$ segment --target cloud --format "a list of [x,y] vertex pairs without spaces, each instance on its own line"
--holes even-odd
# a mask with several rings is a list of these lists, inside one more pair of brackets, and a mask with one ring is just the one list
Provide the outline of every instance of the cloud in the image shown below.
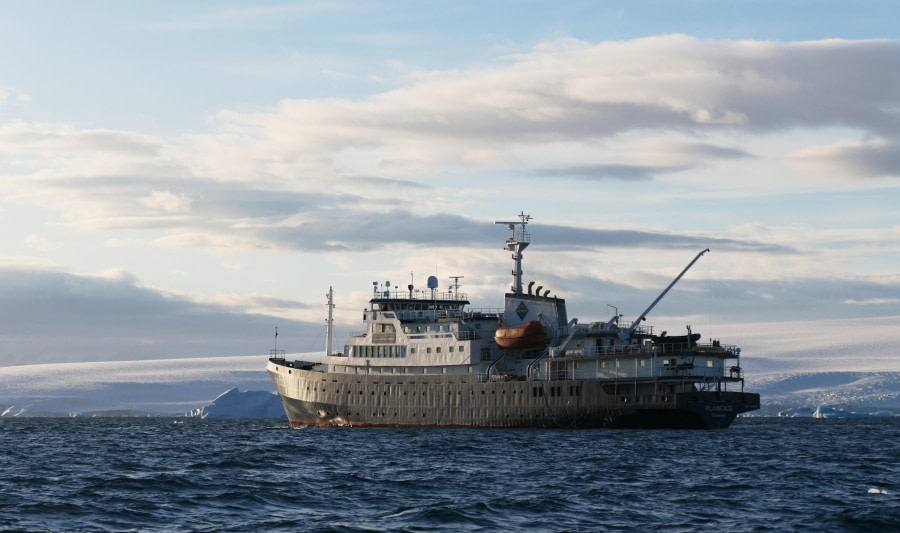
[[[323,305],[259,295],[229,294],[200,300],[145,287],[129,271],[113,270],[89,277],[58,271],[0,267],[0,314],[6,317],[0,339],[0,366],[16,364],[256,354],[267,353],[274,325],[296,351],[315,349],[322,332],[321,320],[297,320],[288,317],[323,313]],[[831,318],[900,315],[900,286],[894,283],[857,279],[818,278],[791,280],[753,279],[708,279],[699,268],[680,281],[652,312],[647,323],[673,332],[692,322],[695,330],[709,335],[709,322],[745,322],[749,316],[780,320],[806,319],[814,312],[818,318]],[[568,302],[569,316],[581,318],[582,322],[608,319],[607,303],[633,319],[649,305],[677,273],[682,264],[672,265],[639,287],[620,278],[586,275],[583,271],[570,277],[559,275],[554,267],[547,271],[545,259],[555,264],[560,256],[539,258],[539,254],[531,254],[527,276]],[[478,296],[473,302],[476,307],[497,300],[506,284],[505,277],[500,285],[488,277],[466,276]],[[367,295],[338,295],[342,310],[359,309],[356,299]]]
[[[696,266],[691,274],[682,279],[651,313],[648,323],[664,329],[683,328],[685,323],[693,323],[696,331],[708,330],[711,324],[747,322],[749,317],[755,317],[749,322],[782,320],[787,321],[807,320],[813,315],[818,319],[858,318],[900,315],[900,285],[855,278],[830,278],[814,277],[791,280],[757,278],[725,279],[708,279],[703,275],[702,268]],[[582,277],[566,279],[542,278],[545,286],[553,289],[553,293],[566,298],[569,306],[569,316],[597,320],[608,303],[615,305],[627,318],[634,319],[658,296],[679,271],[676,264],[670,275],[658,275],[647,288],[639,288],[619,281]]]
[[29,234],[25,239],[25,245],[33,249],[46,252],[52,250],[56,247],[55,243],[42,236],[34,234]]
[[541,177],[564,177],[590,181],[612,179],[628,181],[642,181],[649,180],[660,174],[674,172],[685,169],[677,167],[657,167],[633,165],[611,164],[602,164],[598,165],[579,165],[567,167],[538,169],[534,171],[533,175]]
[[851,299],[845,300],[844,303],[854,305],[864,306],[871,305],[893,305],[900,304],[900,298],[871,298],[863,300]]
[[801,167],[818,174],[842,177],[850,179],[869,178],[900,178],[900,139],[889,141],[885,139],[872,139],[864,141],[846,141],[825,146],[810,147],[796,152],[792,157]]
[[[296,338],[313,339],[321,327],[297,321],[251,313],[236,305],[239,299],[221,303],[205,303],[143,287],[132,274],[114,270],[99,276],[81,276],[58,271],[3,268],[0,272],[0,314],[6,318],[0,340],[0,365],[70,361],[93,361],[123,359],[159,359],[169,357],[259,354],[268,351],[270,334],[275,324]],[[240,302],[270,308],[303,308],[302,303],[253,297]]]
[[[498,230],[489,220],[480,220],[451,214],[421,215],[398,208],[382,213],[324,210],[307,217],[301,224],[276,227],[259,228],[259,234],[264,240],[284,248],[302,250],[371,250],[384,248],[385,243],[395,244],[432,245],[438,241],[443,247],[480,245],[487,247],[496,246]],[[733,251],[764,251],[774,253],[794,253],[791,248],[773,244],[703,236],[692,236],[632,230],[594,229],[542,224],[539,230],[543,248],[557,250],[577,250],[613,247],[622,248],[645,247],[669,248],[673,247],[700,248],[710,246]]]
[[169,213],[175,213],[188,211],[192,202],[191,198],[183,193],[177,194],[167,190],[165,191],[153,190],[149,196],[139,198],[138,202],[147,207],[153,210]]
[[[889,175],[897,165],[897,111],[900,107],[900,47],[892,41],[822,41],[794,43],[710,40],[671,35],[622,41],[592,43],[570,39],[544,43],[491,65],[465,69],[410,72],[401,87],[360,98],[286,99],[270,107],[252,111],[222,110],[215,115],[208,131],[167,138],[129,131],[82,129],[66,124],[18,121],[0,124],[0,151],[10,162],[0,183],[0,193],[7,202],[40,206],[60,214],[66,223],[81,230],[153,230],[155,244],[295,250],[369,250],[403,243],[494,244],[482,222],[460,215],[434,215],[435,209],[462,214],[477,194],[503,194],[506,199],[534,200],[509,183],[512,175],[556,182],[572,180],[585,187],[598,187],[608,182],[681,181],[710,167],[742,160],[777,165],[771,155],[743,148],[745,139],[762,140],[770,133],[839,126],[876,140],[828,148],[800,150],[795,160],[847,163],[839,171]],[[790,247],[731,239],[713,239],[635,229],[627,231],[546,228],[560,246],[718,246],[733,250],[785,252]],[[724,187],[743,179],[724,172],[715,185]],[[777,175],[771,181],[777,188],[796,176]],[[455,185],[466,180],[469,190],[457,193]],[[597,194],[599,189],[587,188],[579,195]]]
[[30,95],[24,93],[20,93],[0,86],[0,105],[8,105],[19,106],[30,103],[31,99]]
[[527,141],[608,136],[632,130],[687,128],[694,131],[740,128],[747,131],[848,124],[865,130],[896,132],[896,120],[890,110],[898,106],[900,55],[897,44],[889,41],[823,41],[792,43],[703,40],[679,34],[616,42],[590,43],[571,39],[541,44],[531,51],[514,57],[509,65],[456,71],[433,71],[414,74],[410,85],[361,100],[287,100],[266,113],[220,115],[235,125],[256,125],[273,133],[276,125],[301,134],[311,124],[321,131],[320,145],[365,143],[366,134],[378,130],[405,137],[410,134],[456,140]]

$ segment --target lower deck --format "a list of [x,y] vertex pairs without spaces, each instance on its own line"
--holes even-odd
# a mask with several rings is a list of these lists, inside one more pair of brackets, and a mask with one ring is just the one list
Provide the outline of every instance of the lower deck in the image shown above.
[[329,373],[277,364],[270,361],[268,368],[292,424],[409,427],[431,426],[436,427],[728,427],[736,415],[759,407],[759,395],[723,390],[700,390],[688,382],[661,378],[646,381],[568,380],[531,381],[519,380],[486,381],[477,376],[416,376],[354,375]]

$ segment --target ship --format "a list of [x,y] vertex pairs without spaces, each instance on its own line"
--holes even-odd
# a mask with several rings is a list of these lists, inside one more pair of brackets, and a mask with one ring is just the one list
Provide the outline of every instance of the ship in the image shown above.
[[684,335],[669,335],[645,324],[647,315],[709,249],[702,250],[636,319],[627,323],[619,313],[606,320],[583,323],[567,314],[566,301],[533,281],[523,286],[523,251],[530,245],[530,216],[521,211],[516,220],[495,222],[508,226],[506,248],[513,253],[512,284],[501,308],[474,308],[460,288],[460,276],[452,276],[448,291],[439,290],[438,278],[430,275],[425,289],[374,282],[368,307],[361,313],[365,329],[350,334],[340,352],[333,349],[333,288],[328,291],[325,352],[320,361],[289,359],[283,351],[272,350],[266,367],[293,427],[320,426],[477,428],[673,428],[721,429],[729,427],[738,415],[760,408],[760,395],[744,391],[744,374],[740,362],[741,348],[714,340],[705,341],[688,326]]

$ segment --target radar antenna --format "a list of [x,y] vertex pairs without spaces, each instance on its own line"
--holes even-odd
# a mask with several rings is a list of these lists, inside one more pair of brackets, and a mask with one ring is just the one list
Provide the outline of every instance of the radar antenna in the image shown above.
[[333,347],[333,310],[335,306],[333,302],[333,291],[332,286],[329,286],[329,290],[326,295],[328,299],[327,308],[328,306],[328,314],[326,322],[326,338],[325,355],[328,356],[332,355]]
[[465,277],[463,276],[449,276],[450,279],[454,280],[454,282],[450,287],[450,288],[453,292],[454,296],[454,299],[458,299],[458,290],[460,286],[459,283],[459,279],[463,279]]
[[532,218],[529,214],[524,214],[524,210],[518,215],[519,221],[495,221],[495,224],[503,224],[507,225],[509,232],[509,236],[506,242],[507,249],[513,252],[514,268],[511,273],[513,277],[513,284],[510,289],[514,295],[522,295],[522,251],[530,244],[530,236],[526,231],[526,226]]

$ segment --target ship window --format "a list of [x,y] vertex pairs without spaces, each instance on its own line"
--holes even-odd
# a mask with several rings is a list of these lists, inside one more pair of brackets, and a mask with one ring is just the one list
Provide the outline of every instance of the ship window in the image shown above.
[[436,353],[441,353],[442,349],[441,351],[441,347],[437,347],[436,349]]
[[646,365],[646,361],[645,359],[641,359],[640,361],[640,365],[641,367],[645,367]]
[[452,353],[454,352],[454,346],[450,346],[449,348],[449,352]]
[[714,365],[714,361],[712,360],[707,360],[707,367],[708,367],[712,368]]
[[465,351],[465,347],[464,345],[460,345],[459,348],[459,352],[463,352]]
[[426,353],[429,354],[430,354],[432,350],[431,347],[427,347],[426,349]]
[[413,346],[408,350],[410,350],[410,354],[415,354],[416,352],[416,348],[417,347]]

